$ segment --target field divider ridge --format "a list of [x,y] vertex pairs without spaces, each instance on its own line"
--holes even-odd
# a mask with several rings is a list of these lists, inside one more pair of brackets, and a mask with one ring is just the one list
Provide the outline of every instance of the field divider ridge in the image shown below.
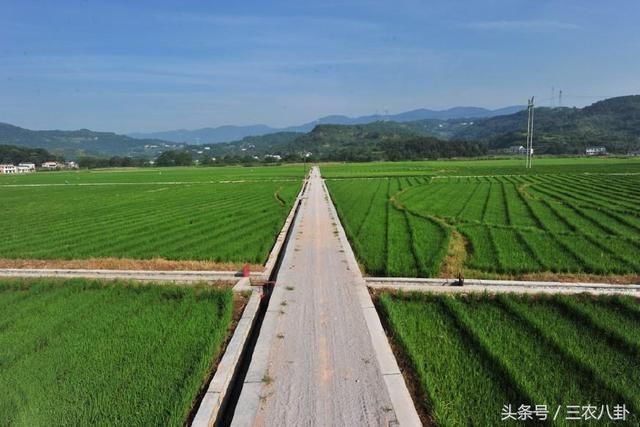
[[612,295],[616,294],[640,296],[640,284],[632,284],[626,285],[602,283],[533,281],[465,279],[463,286],[454,286],[455,279],[435,278],[412,278],[390,277],[368,277],[364,279],[369,287],[375,289],[393,289],[407,291],[442,293],[465,293],[469,292],[508,293],[552,293],[565,294],[588,293],[596,295]]
[[331,213],[350,269],[358,273],[359,279],[357,284],[356,293],[367,327],[379,367],[396,416],[400,426],[422,426],[421,422],[402,373],[396,360],[371,297],[352,248],[347,237],[324,179],[322,179],[323,190],[328,200]]
[[[6,268],[0,270],[0,277],[50,277],[73,278],[114,279],[153,281],[166,281],[187,283],[191,282],[214,281],[233,281],[238,279],[239,273],[234,271],[180,270],[113,270],[91,269],[32,269]],[[260,277],[262,273],[252,273],[252,277]]]

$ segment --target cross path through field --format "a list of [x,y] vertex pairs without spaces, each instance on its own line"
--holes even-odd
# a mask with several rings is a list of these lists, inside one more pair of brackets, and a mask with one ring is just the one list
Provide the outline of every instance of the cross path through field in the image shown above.
[[311,170],[308,184],[279,272],[232,422],[232,426],[267,425],[338,425],[342,426],[379,425],[420,425],[419,419],[372,304],[364,281],[344,235],[318,169]]

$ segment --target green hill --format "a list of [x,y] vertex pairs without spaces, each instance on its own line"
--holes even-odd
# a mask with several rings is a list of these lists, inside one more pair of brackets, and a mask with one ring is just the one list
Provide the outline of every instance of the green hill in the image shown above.
[[97,132],[85,129],[73,131],[48,130],[36,131],[30,130],[4,123],[0,123],[0,144],[36,148],[43,148],[52,153],[70,158],[76,158],[83,155],[112,156],[154,156],[160,152],[172,148],[176,148],[178,144],[153,139],[145,140],[136,139],[109,132]]
[[[640,95],[634,95],[607,99],[583,108],[536,108],[534,119],[534,145],[539,153],[564,154],[583,153],[585,147],[595,145],[605,146],[609,152],[624,153],[640,149]],[[527,112],[523,111],[514,114],[478,120],[471,125],[462,126],[459,121],[449,121],[450,135],[438,135],[436,131],[432,134],[442,137],[447,136],[459,139],[488,141],[490,147],[495,149],[522,144],[526,137]]]

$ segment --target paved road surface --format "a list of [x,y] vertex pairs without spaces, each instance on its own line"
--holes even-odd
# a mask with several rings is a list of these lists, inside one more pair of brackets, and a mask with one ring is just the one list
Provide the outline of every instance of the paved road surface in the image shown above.
[[283,262],[235,413],[232,426],[258,425],[277,426],[312,425],[335,426],[396,425],[396,416],[380,370],[364,316],[357,298],[356,283],[364,288],[360,273],[349,268],[335,225],[330,215],[331,204],[325,194],[318,169],[314,168],[311,174],[306,195],[303,200]]

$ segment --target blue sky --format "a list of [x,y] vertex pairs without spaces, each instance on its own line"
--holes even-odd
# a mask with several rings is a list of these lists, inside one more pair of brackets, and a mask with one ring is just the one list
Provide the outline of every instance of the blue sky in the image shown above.
[[640,92],[640,3],[636,0],[603,1],[573,0],[420,1],[416,0],[290,1],[58,1],[0,0],[0,121],[35,129],[70,129],[85,128],[123,132],[263,123],[274,126],[300,124],[328,114],[362,115],[376,113],[395,113],[421,107],[440,109],[464,104],[494,108],[523,103],[534,94],[542,105],[550,105],[551,88],[563,89],[564,105],[587,105],[600,98]]

